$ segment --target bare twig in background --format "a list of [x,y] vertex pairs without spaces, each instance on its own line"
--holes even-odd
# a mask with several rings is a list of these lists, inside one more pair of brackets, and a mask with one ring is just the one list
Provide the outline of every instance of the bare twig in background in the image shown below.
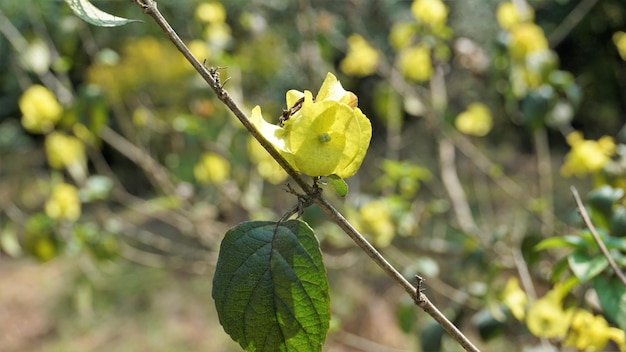
[[[21,59],[25,60],[27,49],[28,51],[29,44],[19,31],[4,14],[0,9],[0,33],[4,35],[19,54]],[[44,72],[34,72],[44,84],[55,92],[61,102],[66,103],[70,103],[73,99],[73,93],[53,74],[48,69]]]
[[455,213],[458,224],[461,230],[468,234],[474,235],[478,233],[477,227],[474,221],[467,199],[466,195],[459,179],[455,163],[455,146],[449,139],[444,138],[439,141],[439,155],[442,181],[450,199]]
[[294,179],[310,199],[328,215],[345,233],[349,235],[358,246],[390,277],[405,289],[408,294],[414,299],[416,304],[433,318],[467,351],[479,351],[463,333],[439,311],[435,305],[431,303],[424,293],[419,291],[394,268],[325,198],[303,179],[300,175],[259,132],[252,124],[247,116],[224,89],[213,69],[208,69],[196,59],[159,11],[154,0],[134,0],[162,29],[166,35],[198,72],[215,92],[217,96],[231,111],[289,175]]
[[583,0],[574,8],[555,30],[550,33],[548,37],[549,45],[553,48],[559,45],[575,27],[593,7],[599,0]]
[[578,192],[576,188],[572,185],[571,191],[575,199],[577,206],[578,211],[581,216],[587,227],[590,231],[594,239],[602,253],[608,261],[609,264],[622,283],[626,286],[626,277],[610,254],[607,247],[603,242],[596,230],[582,202]]
[[[472,235],[476,235],[479,231],[474,219],[464,190],[459,179],[455,159],[455,147],[452,140],[445,134],[438,140],[439,154],[442,181],[453,207],[459,227],[466,233]],[[447,95],[443,69],[439,66],[436,68],[430,81],[431,93],[431,100],[434,116],[433,120],[438,121],[442,120],[443,113],[447,106]]]
[[540,190],[539,193],[545,205],[541,209],[540,215],[541,219],[541,228],[543,236],[552,236],[554,231],[553,211],[554,205],[554,194],[552,164],[546,128],[539,128],[533,135],[534,142],[537,159],[537,171],[539,179],[538,181]]

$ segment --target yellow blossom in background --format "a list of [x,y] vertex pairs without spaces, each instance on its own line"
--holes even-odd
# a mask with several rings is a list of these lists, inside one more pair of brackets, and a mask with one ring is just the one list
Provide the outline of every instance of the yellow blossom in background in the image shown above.
[[395,227],[392,221],[389,206],[385,200],[380,199],[369,202],[362,206],[360,210],[361,223],[365,232],[372,236],[374,245],[381,248],[387,247],[391,242],[395,235]]
[[577,349],[591,352],[603,350],[609,340],[613,340],[619,346],[621,351],[626,351],[626,336],[624,331],[616,328],[610,327],[605,319],[601,316],[592,314],[592,313],[582,309],[576,309],[571,320],[570,328],[567,337],[564,342],[565,346],[573,347]]
[[257,140],[251,137],[248,143],[248,148],[249,156],[256,165],[256,168],[261,177],[273,184],[280,184],[289,176],[262,146]]
[[612,39],[622,59],[626,61],[626,32],[621,31],[615,32],[612,37]]
[[86,168],[86,157],[84,143],[79,139],[61,132],[52,132],[45,138],[45,147],[49,165],[54,168],[58,169],[79,168],[83,169]]
[[441,0],[415,0],[411,7],[412,14],[417,21],[432,27],[439,27],[444,25],[447,19],[448,9]]
[[19,99],[19,106],[22,113],[22,124],[24,128],[33,133],[46,133],[52,130],[54,126],[62,116],[63,109],[53,93],[45,87],[40,85],[33,85],[26,90]]
[[195,14],[196,18],[202,22],[207,23],[221,23],[225,22],[226,18],[226,13],[225,9],[221,3],[215,2],[206,2],[198,5],[196,9]]
[[561,168],[561,174],[567,177],[574,175],[580,177],[586,174],[598,171],[609,161],[616,149],[615,143],[612,137],[608,136],[604,136],[597,141],[589,140],[585,140],[580,132],[576,131],[571,133],[567,136],[567,142],[571,147],[570,152],[566,155],[564,164]]
[[520,288],[519,283],[517,278],[510,278],[506,285],[504,290],[502,299],[504,304],[509,308],[514,317],[520,321],[524,321],[526,306],[528,302],[528,298],[525,292]]
[[490,132],[493,124],[491,113],[488,107],[481,103],[472,103],[467,109],[467,110],[458,115],[455,121],[456,128],[463,133],[476,136],[484,136]]
[[525,59],[528,54],[534,53],[548,49],[548,42],[542,29],[534,23],[520,23],[512,28],[510,32],[510,39],[508,46],[511,56],[515,59]]
[[400,54],[398,60],[398,66],[403,75],[408,79],[418,82],[428,81],[431,77],[433,73],[433,68],[429,48],[425,46],[416,46],[403,50]]
[[412,38],[416,31],[413,23],[405,22],[401,22],[399,23],[394,23],[390,31],[389,37],[389,41],[392,47],[397,50],[408,46],[411,44]]
[[209,152],[203,154],[199,162],[194,167],[194,176],[199,182],[207,184],[207,183],[220,184],[224,183],[230,177],[230,163],[224,158],[218,154]]
[[64,183],[61,183],[54,186],[50,197],[45,205],[45,212],[50,218],[57,219],[63,219],[71,221],[75,221],[81,216],[81,204],[79,199],[78,190],[72,185]]
[[360,77],[370,75],[375,72],[378,64],[379,56],[379,52],[374,48],[359,34],[353,34],[347,39],[348,45],[348,49],[346,57],[340,62],[340,69],[346,74]]
[[526,316],[526,324],[530,332],[535,336],[547,338],[564,338],[569,328],[569,323],[573,312],[571,309],[566,311],[562,309],[562,298],[563,294],[557,287],[546,294],[546,295],[532,304],[529,309]]
[[496,17],[500,27],[506,30],[509,30],[521,22],[529,21],[533,21],[534,14],[532,10],[529,6],[526,6],[525,13],[520,13],[516,5],[511,2],[504,2],[499,4],[496,13]]

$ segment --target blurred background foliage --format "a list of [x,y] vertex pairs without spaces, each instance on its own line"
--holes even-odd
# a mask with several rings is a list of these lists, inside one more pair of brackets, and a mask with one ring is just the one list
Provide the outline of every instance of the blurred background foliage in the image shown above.
[[[626,326],[626,290],[616,278],[579,218],[569,187],[575,185],[587,197],[588,211],[619,266],[626,267],[626,128],[626,5],[620,0],[497,1],[381,0],[326,1],[310,0],[158,1],[159,8],[198,58],[217,68],[228,91],[247,110],[261,104],[266,118],[281,116],[287,90],[317,88],[329,71],[336,74],[346,89],[355,92],[374,129],[370,150],[358,174],[347,180],[351,191],[344,200],[325,192],[406,277],[425,276],[428,296],[483,350],[534,348],[618,349]],[[238,350],[220,328],[208,293],[220,239],[228,228],[246,219],[277,220],[296,200],[284,190],[287,176],[247,134],[151,20],[129,1],[93,1],[99,8],[115,15],[145,21],[116,28],[97,28],[80,21],[62,1],[4,0],[0,10],[0,206],[0,351]],[[459,350],[456,346],[331,223],[313,207],[303,214],[320,239],[330,281],[333,317],[325,351]]]

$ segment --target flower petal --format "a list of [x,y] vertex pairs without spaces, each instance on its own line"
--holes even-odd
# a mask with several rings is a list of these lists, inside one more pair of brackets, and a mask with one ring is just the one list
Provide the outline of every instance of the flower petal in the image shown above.
[[343,88],[341,84],[333,74],[329,72],[326,77],[316,97],[316,102],[327,100],[339,101],[340,102],[346,104],[352,108],[356,108],[358,103],[358,99],[354,93],[347,91]]

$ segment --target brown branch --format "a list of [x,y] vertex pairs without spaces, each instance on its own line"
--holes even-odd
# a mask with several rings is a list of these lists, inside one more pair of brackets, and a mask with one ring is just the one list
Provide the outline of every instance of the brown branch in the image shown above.
[[306,183],[300,175],[278,152],[269,141],[267,141],[253,125],[247,116],[233,100],[220,82],[215,69],[208,69],[195,58],[158,10],[155,0],[133,0],[136,4],[143,8],[144,12],[153,18],[163,30],[167,36],[215,92],[218,98],[227,106],[246,128],[261,144],[288,174],[296,181],[312,202],[322,209],[380,268],[391,278],[404,288],[407,293],[414,299],[415,303],[434,319],[467,351],[479,351],[463,333],[439,311],[435,305],[431,303],[424,293],[409,282],[347,221],[344,216],[326,200],[316,188]]
[[448,333],[453,338],[467,351],[479,351],[463,333],[439,311],[439,310],[428,298],[423,292],[414,286],[391,265],[352,225],[352,224],[325,199],[320,195],[311,200],[344,231],[374,262],[391,278],[397,283],[414,299],[415,303],[440,324]]
[[585,224],[590,231],[594,240],[598,246],[603,255],[607,259],[609,264],[625,287],[626,285],[626,277],[617,265],[617,264],[609,252],[608,249],[600,237],[593,224],[582,202],[578,192],[576,188],[572,185],[571,191],[575,199],[577,206],[578,211],[582,218]]
[[166,35],[200,75],[215,92],[218,99],[224,103],[252,135],[255,138],[306,193],[310,193],[312,188],[272,145],[254,126],[247,116],[235,102],[224,88],[220,80],[215,68],[209,69],[196,59],[184,43],[162,15],[157,8],[157,3],[153,0],[134,0],[135,3],[142,8],[147,15],[151,16],[162,29]]

